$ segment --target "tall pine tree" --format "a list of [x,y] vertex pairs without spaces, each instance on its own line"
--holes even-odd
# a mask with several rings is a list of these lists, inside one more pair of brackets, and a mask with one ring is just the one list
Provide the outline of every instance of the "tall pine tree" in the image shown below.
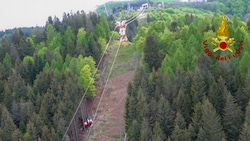
[[161,65],[161,60],[159,54],[159,50],[157,46],[157,43],[154,36],[153,35],[149,33],[149,34],[146,39],[146,43],[144,49],[144,54],[143,58],[145,62],[148,66],[151,72],[153,69],[153,67],[156,71]]
[[239,135],[241,126],[242,124],[242,112],[240,108],[236,102],[235,101],[234,97],[228,92],[226,95],[226,101],[224,109],[223,125],[226,136],[228,141],[233,141],[238,140]]
[[222,125],[221,126],[221,121],[220,117],[217,113],[215,109],[208,99],[206,98],[205,97],[202,103],[202,115],[201,120],[202,120],[200,129],[198,134],[198,138],[199,140],[208,141],[220,141],[223,139],[225,139],[225,137]]

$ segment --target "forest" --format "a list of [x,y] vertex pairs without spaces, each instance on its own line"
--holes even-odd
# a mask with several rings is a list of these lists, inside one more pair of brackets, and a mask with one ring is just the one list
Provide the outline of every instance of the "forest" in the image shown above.
[[93,12],[87,14],[83,12],[73,13],[64,13],[62,22],[56,17],[53,18],[49,16],[44,29],[36,28],[27,37],[21,29],[17,29],[11,34],[2,37],[0,43],[0,122],[0,140],[7,141],[15,141],[19,140],[32,141],[38,140],[49,141],[61,140],[63,134],[70,121],[78,103],[88,84],[90,83],[89,90],[87,94],[88,98],[95,98],[95,80],[99,78],[97,74],[93,79],[92,75],[96,70],[96,63],[99,59],[111,31],[106,17]]
[[[141,58],[133,79],[129,82],[128,89],[128,95],[126,103],[126,111],[125,118],[128,140],[133,141],[192,141],[246,141],[250,139],[250,125],[249,121],[250,115],[250,86],[249,56],[250,36],[250,20],[244,21],[236,15],[231,18],[226,16],[230,37],[235,38],[235,44],[231,47],[236,51],[241,45],[240,41],[243,40],[244,44],[240,53],[234,59],[219,60],[206,54],[203,43],[206,39],[209,50],[213,50],[212,39],[216,37],[216,33],[219,28],[221,19],[224,14],[211,12],[211,13],[192,9],[193,13],[190,14],[180,11],[187,8],[181,8],[155,9],[148,12],[147,24],[144,27],[139,25],[137,34],[134,39],[134,46],[140,54]],[[222,56],[230,52],[219,51],[214,53],[214,56]]]
[[[190,140],[208,141],[212,140],[245,141],[250,140],[250,70],[248,69],[250,56],[250,39],[249,0],[239,0],[235,2],[224,0],[218,0],[195,5],[172,3],[167,3],[165,8],[153,8],[146,10],[147,18],[138,20],[129,25],[126,32],[132,44],[128,47],[134,47],[140,56],[139,62],[133,78],[128,85],[128,94],[126,99],[125,128],[129,141],[186,141]],[[113,31],[117,15],[122,19],[126,16],[132,16],[135,11],[129,15],[125,15],[123,11],[107,16],[101,13],[79,11],[75,13],[64,13],[61,21],[56,17],[49,16],[44,28],[36,27],[29,29],[21,29],[9,30],[6,34],[1,32],[0,45],[0,140],[7,141],[16,141],[20,140],[29,141],[39,140],[44,141],[57,141],[61,140],[83,94],[90,83],[87,99],[93,99],[96,95],[96,87],[95,82],[99,79],[99,74],[92,76],[98,70],[97,65],[111,34],[115,34],[114,40],[118,40],[118,31]],[[216,32],[219,27],[222,16],[226,17],[231,39],[234,38],[235,44],[231,47],[235,52],[240,45],[240,41],[244,40],[243,48],[237,57],[223,61],[209,56],[204,51],[204,40],[207,40],[209,50],[213,50],[212,38],[216,38]],[[217,51],[214,56],[229,54],[227,52]],[[213,9],[215,5],[222,7],[222,10]]]
[[[114,27],[115,22],[113,17],[106,17],[105,15],[94,12],[86,13],[83,11],[78,11],[75,13],[63,13],[63,17],[61,21],[56,17],[48,16],[45,27],[18,28],[5,30],[1,32],[0,45],[0,140],[7,141],[17,141],[21,140],[28,141],[33,141],[37,140],[46,141],[56,141],[61,140],[80,101],[86,91],[86,99],[94,99],[96,95],[96,82],[100,75],[98,71],[97,64],[100,60],[102,54],[111,34],[114,33],[114,40],[118,39],[118,31],[111,31]],[[137,23],[135,22],[129,26],[128,32],[130,41],[135,35]]]

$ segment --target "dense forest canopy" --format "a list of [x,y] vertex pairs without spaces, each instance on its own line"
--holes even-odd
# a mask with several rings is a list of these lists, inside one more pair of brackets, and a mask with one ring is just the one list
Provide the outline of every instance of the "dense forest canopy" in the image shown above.
[[[139,26],[137,34],[134,39],[134,45],[141,56],[141,60],[136,71],[133,80],[129,82],[125,116],[126,122],[126,129],[128,140],[138,140],[143,141],[147,140],[158,141],[169,140],[167,141],[210,140],[224,140],[233,141],[237,140],[244,141],[249,140],[249,111],[250,107],[249,82],[249,61],[250,29],[249,21],[245,22],[236,14],[231,18],[226,16],[230,37],[234,37],[235,43],[232,47],[235,51],[239,48],[241,39],[244,41],[243,48],[236,58],[221,61],[205,53],[203,42],[208,39],[208,47],[211,51],[214,47],[211,43],[220,25],[221,18],[226,14],[220,12],[216,13],[205,13],[200,9],[189,9],[194,12],[191,14],[180,12],[189,8],[187,6],[175,9],[154,9],[149,12],[147,20],[148,26]],[[230,53],[220,51],[213,54],[216,56],[222,56]]]
[[132,1],[125,1],[114,3],[116,2],[109,2],[104,5],[99,6],[96,10],[100,13],[105,13],[112,14],[116,15],[117,13],[123,11],[124,9],[129,12],[129,9],[135,10],[141,7],[142,4],[147,3],[154,7],[163,6],[166,8],[171,8],[176,7],[174,8],[185,7],[189,7],[213,12],[217,12],[230,16],[236,15],[243,20],[246,21],[250,18],[250,13],[249,15],[250,9],[250,1],[246,0],[239,0],[235,1],[231,0],[207,0],[207,2],[203,2],[204,1],[200,0],[201,2],[180,2],[183,0],[136,0]]
[[43,30],[39,28],[34,28],[27,36],[22,29],[16,29],[12,34],[4,35],[0,42],[0,105],[0,140],[28,140],[32,141],[40,139],[46,141],[52,141],[61,140],[67,126],[87,86],[91,81],[87,95],[88,98],[95,98],[95,81],[99,75],[92,76],[96,70],[96,62],[98,62],[111,32],[109,23],[106,17],[93,12],[87,14],[83,11],[75,13],[64,13],[62,22],[56,17],[49,17]]
[[[131,141],[136,140],[146,141],[181,140],[215,140],[244,141],[249,140],[250,115],[250,84],[249,62],[250,56],[250,39],[249,0],[232,1],[228,0],[211,0],[205,3],[182,3],[171,0],[154,0],[146,1],[138,0],[130,5],[140,7],[142,3],[149,2],[153,7],[145,11],[148,16],[144,19],[136,20],[127,27],[128,40],[134,43],[131,46],[141,55],[134,77],[129,83],[125,117],[127,138]],[[138,11],[131,11],[126,14],[127,4],[111,3],[107,5],[110,15],[107,16],[100,5],[98,13],[92,12],[87,14],[83,11],[74,13],[64,13],[61,21],[56,17],[48,17],[45,26],[28,29],[20,29],[9,30],[0,33],[0,140],[56,141],[61,139],[86,88],[90,84],[87,98],[91,99],[95,97],[96,91],[95,81],[98,79],[98,75],[92,76],[97,70],[96,66],[102,54],[112,32],[118,37],[118,33],[113,31],[115,20],[130,17]],[[231,37],[235,39],[235,44],[231,47],[236,51],[242,39],[244,43],[243,48],[238,56],[224,61],[220,61],[209,56],[204,51],[203,41],[208,40],[208,46],[211,51],[214,47],[211,43],[212,38],[216,38],[216,32],[219,28],[221,17],[225,14]],[[164,7],[156,7],[158,2],[164,2]],[[226,54],[226,52],[217,51],[215,56]]]

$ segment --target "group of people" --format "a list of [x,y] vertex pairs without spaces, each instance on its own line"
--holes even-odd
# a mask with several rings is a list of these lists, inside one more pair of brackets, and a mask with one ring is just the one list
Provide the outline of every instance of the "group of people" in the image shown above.
[[93,122],[94,121],[90,118],[86,118],[88,119],[84,122],[84,127],[87,128],[92,126]]

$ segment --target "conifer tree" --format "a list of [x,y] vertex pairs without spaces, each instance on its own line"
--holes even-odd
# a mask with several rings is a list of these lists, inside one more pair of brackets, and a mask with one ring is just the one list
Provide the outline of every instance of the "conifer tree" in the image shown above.
[[137,121],[142,121],[143,117],[147,116],[148,112],[148,106],[146,97],[143,92],[142,90],[143,89],[139,87],[138,94],[138,99],[137,108],[140,109],[138,114],[137,112],[137,117],[135,117],[139,120]]
[[144,49],[144,55],[143,57],[144,61],[148,66],[150,70],[151,72],[153,68],[156,70],[160,67],[161,63],[161,60],[159,56],[159,49],[158,49],[156,40],[152,34],[149,34],[146,39],[146,43]]
[[244,124],[243,124],[241,132],[239,136],[239,141],[249,141],[250,139],[250,101],[249,101],[247,106],[246,108],[245,115]]
[[197,140],[197,136],[199,132],[201,124],[202,112],[202,103],[200,102],[198,103],[194,106],[194,108],[191,123],[189,125],[188,129],[190,133],[190,136],[193,141]]
[[43,126],[42,131],[41,140],[49,140],[50,136],[49,138],[49,130],[47,126],[45,126],[47,125]]
[[137,113],[137,98],[133,97],[134,96],[129,96],[126,101],[126,109],[125,114],[126,118],[125,125],[126,132],[128,132],[129,131],[131,126],[132,126],[133,121],[136,117]]
[[221,126],[221,121],[220,117],[217,113],[215,109],[208,99],[207,98],[203,98],[205,99],[202,102],[202,109],[201,126],[198,134],[198,138],[199,140],[208,141],[220,141],[225,138],[225,137],[222,125]]
[[140,130],[140,137],[139,141],[146,141],[150,140],[151,135],[152,137],[152,132],[150,128],[149,129],[149,124],[147,119],[145,118],[143,118]]
[[246,123],[244,123],[243,126],[242,130],[239,137],[239,141],[249,141],[250,139],[250,125]]
[[77,52],[75,52],[83,55],[85,55],[85,50],[84,50],[87,45],[88,41],[87,43],[87,39],[86,35],[87,37],[85,29],[82,27],[78,29],[77,37],[76,44],[76,48]]
[[170,136],[174,128],[174,117],[175,119],[174,112],[169,102],[169,101],[162,96],[161,96],[158,102],[157,122],[158,120],[163,131],[166,136],[166,137]]
[[[235,68],[237,69],[234,71],[233,81],[232,79],[233,83],[233,90],[230,90],[234,96],[237,102],[241,108],[241,110],[243,110],[247,107],[248,101],[248,100],[250,97],[248,90],[249,89],[247,85],[249,85],[250,84],[249,82],[250,78],[249,80],[249,74],[247,74],[246,78],[243,78],[239,70],[239,68]],[[243,82],[245,83],[242,83]]]
[[148,115],[149,125],[152,129],[154,125],[154,124],[157,119],[157,115],[154,113],[157,113],[157,101],[153,98],[149,100],[148,107]]
[[75,49],[75,45],[76,37],[70,26],[69,25],[66,29],[66,30],[63,36],[63,44],[66,48],[66,52],[71,55],[73,56]]
[[240,104],[243,108],[244,109],[245,109],[250,98],[250,92],[249,94],[250,90],[250,72],[248,72],[247,77],[245,81],[245,83],[243,83],[239,89],[241,88],[242,90],[240,94],[240,92],[236,94],[236,98],[238,99],[237,102],[238,100]]
[[140,124],[135,120],[133,120],[131,124],[131,127],[130,125],[127,132],[128,140],[132,141],[136,141],[139,140],[140,136]]
[[155,141],[163,141],[165,139],[164,134],[161,128],[160,129],[160,125],[158,121],[156,121],[154,126],[153,129],[152,140]]
[[187,125],[185,119],[182,114],[178,111],[177,110],[175,121],[175,125],[178,125],[180,129],[185,129]]
[[223,114],[223,108],[225,104],[225,96],[227,92],[227,87],[225,83],[226,83],[224,79],[220,76],[217,83],[213,80],[212,79],[212,83],[210,85],[208,96],[209,102],[210,100],[216,110],[217,113],[222,116]]
[[[199,69],[198,69],[201,75],[201,76],[208,86],[207,82],[208,83],[209,83],[208,81],[210,76],[211,76],[210,74],[213,68],[212,59],[208,58],[210,57],[208,56],[204,53],[202,53],[198,58],[198,60],[197,65]],[[207,86],[206,89],[207,91]]]
[[22,133],[19,129],[15,129],[12,134],[12,140],[15,141],[21,141],[22,139]]
[[242,76],[242,78],[246,78],[247,74],[249,70],[248,65],[249,67],[250,63],[248,60],[250,60],[250,56],[248,52],[245,52],[241,55],[243,55],[242,58],[239,63],[239,67],[240,73]]
[[13,131],[17,128],[16,127],[12,119],[10,114],[5,106],[3,106],[1,110],[1,112],[0,127],[1,127],[3,136],[0,138],[3,140],[12,140],[12,135]]
[[60,141],[60,140],[54,128],[52,126],[51,131],[51,135],[50,133],[51,136],[49,141]]
[[55,29],[52,24],[47,24],[46,27],[46,35],[47,39],[46,42],[47,40],[47,45],[48,45],[52,42],[54,37],[55,37],[57,33],[56,33]]
[[11,89],[6,82],[4,85],[3,98],[3,102],[7,109],[10,110],[12,105],[13,97],[11,90]]
[[239,137],[240,130],[242,123],[242,112],[238,105],[235,101],[234,97],[228,92],[226,95],[226,101],[224,109],[223,125],[224,127],[225,135],[227,136],[227,140],[230,141],[238,140],[238,135]]
[[175,127],[171,137],[171,141],[191,141],[190,134],[186,128],[184,129],[179,129],[181,128],[177,125],[175,125]]
[[191,88],[191,92],[192,104],[195,105],[200,102],[201,102],[204,96],[205,94],[206,96],[206,85],[203,79],[199,70],[198,69],[197,67],[195,71],[195,72],[192,78]]
[[180,90],[179,88],[179,91],[176,98],[175,98],[173,102],[175,107],[175,109],[181,113],[187,122],[188,124],[190,121],[191,113],[192,107],[191,109],[192,105],[192,104],[190,96],[188,94],[184,93],[184,90],[182,86]]
[[181,113],[177,111],[175,121],[175,126],[171,136],[171,140],[176,141],[191,141],[190,134],[186,127],[186,122],[184,118],[181,114]]

